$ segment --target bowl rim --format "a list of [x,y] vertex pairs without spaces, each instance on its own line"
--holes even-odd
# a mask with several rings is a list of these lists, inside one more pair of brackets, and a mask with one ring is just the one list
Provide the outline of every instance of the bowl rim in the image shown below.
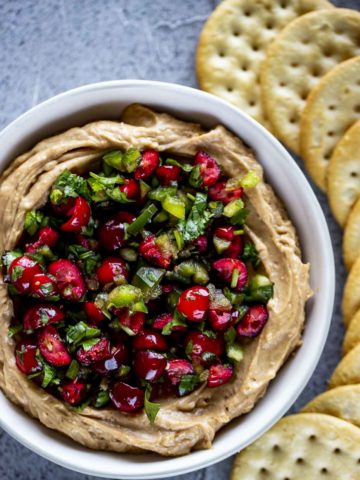
[[[319,326],[319,339],[316,353],[313,357],[311,362],[304,371],[300,371],[296,386],[288,397],[288,401],[264,425],[261,432],[251,436],[243,448],[251,443],[268,429],[284,415],[304,389],[317,366],[325,345],[331,322],[335,293],[335,272],[334,257],[331,240],[326,220],[320,205],[314,193],[300,168],[279,141],[261,125],[245,113],[220,98],[188,86],[165,82],[127,79],[93,83],[74,88],[54,96],[29,109],[6,126],[0,133],[0,142],[13,132],[16,136],[17,128],[33,116],[38,115],[65,99],[85,93],[94,93],[110,89],[145,88],[157,91],[165,90],[190,96],[195,96],[212,103],[222,109],[227,109],[247,123],[261,136],[277,150],[285,162],[291,162],[294,174],[302,186],[305,196],[311,201],[314,212],[317,216],[320,236],[319,240],[326,252],[328,265],[327,276],[324,275],[323,304],[324,308],[323,319]],[[166,458],[166,462],[161,458],[156,458],[155,462],[136,464],[126,473],[103,469],[101,464],[94,470],[94,465],[88,466],[85,461],[80,467],[75,455],[70,458],[63,458],[57,453],[51,452],[49,447],[32,443],[26,431],[20,431],[17,426],[2,415],[0,407],[0,427],[22,444],[34,452],[51,461],[66,468],[85,474],[108,478],[155,479],[188,473],[206,467],[223,460],[240,450],[238,444],[229,444],[221,451],[216,453],[214,449],[200,451],[209,453],[197,462],[196,452],[180,457]],[[0,389],[0,406],[8,402]],[[181,467],[172,466],[172,460],[181,459]],[[14,411],[18,410],[23,415],[23,411],[12,403],[10,408]],[[136,471],[141,464],[145,467],[146,473]],[[123,472],[129,465],[121,465],[121,458],[118,464]],[[92,455],[101,453],[107,456],[106,452],[90,451]],[[51,439],[52,431],[44,427]],[[76,448],[72,447],[76,453]]]

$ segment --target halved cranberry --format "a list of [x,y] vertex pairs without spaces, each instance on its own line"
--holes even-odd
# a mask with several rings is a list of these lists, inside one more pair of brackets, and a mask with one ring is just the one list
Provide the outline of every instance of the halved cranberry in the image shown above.
[[47,325],[39,334],[38,339],[40,352],[47,362],[52,365],[58,367],[69,365],[71,362],[71,357],[65,345],[61,339],[58,331],[53,325]]
[[97,251],[99,246],[98,242],[96,239],[87,237],[81,234],[79,234],[75,236],[77,243],[88,250]]
[[154,150],[149,149],[142,152],[140,164],[134,173],[135,180],[145,179],[151,176],[159,165],[160,158],[158,152]]
[[156,171],[156,175],[159,181],[162,186],[168,186],[173,182],[178,181],[179,178],[181,173],[181,168],[177,166],[173,165],[165,165],[157,167]]
[[129,224],[133,222],[135,218],[134,215],[127,212],[119,212],[109,218],[104,224],[100,225],[98,233],[100,243],[102,247],[109,251],[115,252],[126,244],[125,238],[125,223]]
[[20,257],[15,258],[11,263],[9,267],[10,283],[16,288],[18,293],[25,294],[29,292],[33,276],[37,274],[42,273],[43,271],[39,263],[30,257],[25,255]]
[[206,236],[205,235],[201,235],[195,239],[192,243],[201,255],[207,251],[208,245],[208,240]]
[[75,204],[67,213],[67,215],[71,215],[70,219],[65,223],[61,225],[60,229],[67,232],[76,233],[81,233],[82,229],[88,225],[91,215],[91,209],[89,204],[83,197],[79,196],[75,199]]
[[161,250],[161,249],[156,243],[156,238],[154,234],[150,234],[140,243],[139,248],[139,253],[149,262],[155,265],[166,269],[171,265],[172,257],[170,253]]
[[241,235],[235,235],[236,228],[232,226],[227,226],[225,227],[219,227],[215,229],[214,236],[226,241],[230,242],[229,247],[222,252],[222,256],[230,258],[237,258],[241,255],[243,248],[243,243]]
[[113,372],[118,370],[121,366],[121,365],[126,364],[129,360],[129,353],[128,349],[124,343],[118,343],[117,345],[111,348],[111,356],[104,360],[95,363],[91,366],[96,372],[102,375],[107,375]]
[[182,292],[179,298],[177,306],[177,310],[187,318],[188,320],[196,322],[200,322],[203,320],[210,305],[209,292],[207,288],[200,286],[194,286]]
[[145,319],[145,314],[141,312],[130,313],[127,308],[116,309],[115,313],[118,319],[119,323],[126,327],[131,329],[133,333],[138,334],[143,331],[144,327]]
[[248,276],[248,272],[245,263],[240,260],[231,258],[223,258],[213,262],[212,267],[216,272],[218,276],[222,281],[226,283],[231,284],[233,279],[233,274],[235,275],[237,269],[237,273],[235,278],[236,282],[235,286],[233,286],[236,290],[240,290],[244,288],[247,282]]
[[166,370],[167,376],[171,384],[175,385],[179,384],[183,375],[188,375],[194,373],[194,369],[192,364],[188,360],[179,358],[177,359],[172,359],[167,362]]
[[62,307],[54,304],[39,304],[28,307],[25,312],[23,318],[23,322],[24,330],[27,332],[43,327],[48,324],[56,323],[62,321],[65,317]]
[[42,367],[41,363],[37,360],[36,355],[37,347],[36,343],[28,338],[24,339],[17,344],[15,348],[15,354],[16,364],[19,370],[23,373],[27,375],[33,374],[41,371]]
[[102,311],[98,308],[94,302],[92,302],[88,301],[83,303],[84,310],[88,319],[91,324],[95,324],[95,325],[105,320],[106,320],[106,318]]
[[[163,313],[156,317],[152,325],[153,328],[157,330],[161,330],[169,323],[173,320],[173,315],[169,313]],[[175,325],[172,327],[172,331],[184,331],[188,328],[184,325]]]
[[119,187],[120,191],[124,193],[128,199],[133,200],[137,199],[139,197],[140,191],[139,183],[136,180],[132,179],[126,179],[124,184]]
[[144,350],[151,349],[156,351],[165,352],[168,347],[167,342],[164,336],[157,332],[149,330],[142,332],[136,336],[133,340],[133,346],[134,350]]
[[156,352],[150,351],[138,351],[135,356],[134,361],[134,369],[136,374],[139,378],[147,381],[152,382],[158,379],[162,376],[165,371],[166,366],[167,362],[165,357],[161,354]]
[[78,301],[86,294],[86,287],[80,270],[74,263],[66,259],[60,259],[53,262],[48,265],[48,272],[55,277],[60,294],[65,300],[72,301]]
[[213,330],[217,331],[221,331],[225,330],[231,325],[232,319],[232,313],[229,311],[222,311],[214,309],[210,309],[208,314],[208,318],[211,326]]
[[61,396],[65,402],[71,405],[77,405],[82,402],[85,398],[87,394],[88,388],[87,390],[87,385],[83,382],[77,379],[68,381],[61,385],[59,391]]
[[34,275],[31,281],[30,291],[31,295],[37,298],[44,299],[49,299],[58,293],[58,291],[55,278],[53,276],[43,273],[38,274]]
[[258,304],[260,305],[254,305],[250,307],[240,322],[237,327],[237,334],[242,337],[254,337],[260,334],[266,323],[268,319],[268,313],[267,309],[264,305]]
[[213,337],[197,331],[194,331],[189,333],[186,339],[186,352],[195,363],[208,364],[213,363],[219,357],[223,354],[224,350],[224,342],[221,336],[217,335]]
[[231,379],[233,372],[233,367],[229,365],[216,364],[209,367],[209,375],[207,381],[207,386],[211,388],[217,387],[222,385],[226,383]]
[[111,355],[110,348],[110,341],[105,337],[101,337],[97,342],[97,343],[86,350],[82,346],[77,350],[76,355],[78,361],[85,366],[89,366],[97,362],[108,359]]
[[233,190],[226,190],[226,181],[220,181],[209,187],[208,192],[209,199],[215,201],[219,201],[226,205],[227,204],[234,200],[242,197],[243,193],[243,188],[239,187]]
[[27,245],[26,252],[34,253],[39,247],[46,245],[50,247],[54,247],[57,243],[59,238],[59,234],[52,228],[47,226],[41,228],[37,233],[36,240],[32,243]]
[[219,178],[221,174],[221,171],[219,166],[215,159],[214,159],[206,153],[200,150],[195,156],[194,165],[200,165],[200,174],[202,178],[204,186],[209,186],[214,184]]
[[97,277],[101,286],[112,283],[119,284],[126,283],[126,278],[127,280],[129,274],[127,266],[124,260],[120,258],[116,257],[106,257],[102,262],[98,268],[96,272]]
[[129,413],[133,413],[137,411],[143,407],[144,403],[144,391],[136,387],[134,387],[122,382],[116,382],[110,390],[110,398],[114,405],[117,409],[123,412]]

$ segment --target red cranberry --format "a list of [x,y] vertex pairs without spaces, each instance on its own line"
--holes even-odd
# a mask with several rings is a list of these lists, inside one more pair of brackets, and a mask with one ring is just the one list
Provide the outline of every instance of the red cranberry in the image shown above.
[[110,398],[114,405],[117,409],[123,412],[129,413],[133,413],[137,411],[143,407],[144,403],[144,391],[136,387],[134,387],[122,382],[116,382],[110,390]]
[[97,362],[108,359],[111,355],[110,348],[110,341],[105,337],[103,337],[98,340],[96,344],[85,350],[82,346],[76,351],[76,356],[79,362],[85,366],[89,366]]
[[58,293],[58,291],[56,283],[55,278],[50,275],[43,273],[38,274],[34,275],[31,281],[30,291],[31,295],[37,298],[44,299],[49,299]]
[[164,166],[159,166],[156,170],[156,175],[159,181],[162,186],[168,186],[173,182],[178,181],[181,173],[181,168],[177,166],[171,165],[162,165]]
[[154,235],[150,234],[140,243],[139,248],[139,253],[149,262],[155,265],[166,269],[171,265],[172,257],[170,253],[161,250],[161,249],[156,243],[156,238]]
[[82,197],[80,196],[75,199],[75,203],[73,207],[67,212],[67,215],[71,215],[70,219],[65,223],[61,225],[60,229],[67,232],[76,233],[81,233],[82,229],[87,226],[90,220],[91,214],[91,209],[89,203]]
[[87,237],[81,234],[77,234],[75,238],[76,238],[76,242],[83,247],[88,250],[97,251],[98,249],[98,241],[95,239]]
[[194,286],[182,292],[179,298],[177,306],[177,310],[187,318],[188,320],[196,322],[200,322],[203,320],[210,305],[209,292],[207,288],[200,286]]
[[233,190],[226,190],[226,181],[220,181],[209,187],[208,191],[208,195],[211,201],[219,201],[226,205],[227,204],[234,200],[242,197],[243,193],[243,188],[239,187]]
[[228,382],[231,378],[233,374],[233,367],[229,365],[216,364],[209,367],[209,375],[207,381],[207,386],[211,388],[216,387],[223,385]]
[[266,323],[268,319],[268,313],[267,308],[263,305],[254,305],[249,308],[245,315],[240,322],[237,327],[237,334],[242,337],[254,337],[260,334]]
[[[169,313],[163,313],[156,317],[152,325],[153,328],[157,330],[161,330],[169,323],[173,320],[173,315]],[[187,327],[183,325],[175,325],[172,327],[172,331],[184,331],[188,328]]]
[[145,179],[151,176],[159,165],[160,158],[158,152],[154,150],[148,150],[142,152],[140,164],[134,173],[135,180]]
[[232,313],[229,311],[223,311],[212,309],[209,312],[208,316],[210,324],[213,330],[217,331],[221,331],[225,330],[231,325],[232,319]]
[[219,166],[215,159],[214,159],[206,153],[200,150],[195,156],[194,165],[200,165],[200,174],[202,178],[204,186],[209,186],[214,184],[219,178],[221,174],[221,171]]
[[36,357],[37,346],[36,343],[27,338],[22,340],[16,345],[15,350],[16,365],[21,372],[27,375],[33,374],[42,371],[42,366]]
[[83,303],[85,313],[86,313],[87,318],[91,324],[96,325],[101,322],[105,320],[106,320],[106,318],[102,311],[98,308],[94,302],[92,302],[88,301]]
[[63,384],[59,390],[62,398],[65,402],[71,405],[77,405],[82,402],[85,398],[87,394],[88,389],[86,384],[76,378],[75,380],[68,381]]
[[78,301],[86,294],[86,286],[79,268],[72,262],[66,259],[60,259],[48,265],[48,272],[55,277],[60,294],[65,300],[72,301]]
[[197,363],[207,364],[211,363],[216,359],[210,357],[221,357],[224,351],[224,344],[223,340],[221,336],[217,335],[213,338],[203,333],[196,331],[194,331],[189,333],[186,339],[186,351],[193,361]]
[[167,362],[165,357],[161,354],[156,352],[150,351],[138,351],[135,356],[134,363],[134,367],[135,373],[139,378],[147,381],[152,382],[160,378],[163,374],[165,370]]
[[119,343],[114,347],[112,347],[111,352],[111,356],[104,360],[94,363],[92,367],[96,372],[102,375],[107,375],[118,370],[122,365],[127,363],[129,359],[129,354],[128,349],[124,343]]
[[206,236],[205,235],[201,235],[198,237],[193,242],[193,244],[200,254],[202,254],[206,252],[208,247],[208,241]]
[[127,266],[125,262],[121,258],[115,257],[106,257],[102,262],[96,271],[97,277],[101,286],[112,283],[119,284],[126,283],[126,278],[127,280],[129,274]]
[[134,350],[144,350],[151,349],[156,351],[165,352],[168,348],[167,342],[163,335],[157,332],[148,330],[137,335],[133,340],[133,346]]
[[61,339],[59,333],[55,327],[51,325],[48,325],[40,332],[38,338],[39,348],[42,355],[48,363],[54,366],[59,367],[66,366],[71,363],[71,357],[65,345]]
[[119,323],[128,328],[130,328],[134,334],[138,334],[143,331],[144,327],[145,319],[145,314],[141,312],[130,313],[127,308],[121,308],[115,312],[118,319]]
[[47,226],[42,228],[37,232],[37,236],[35,241],[27,246],[26,249],[27,252],[33,253],[42,246],[46,245],[51,248],[57,244],[59,238],[59,234],[52,228]]
[[138,198],[140,193],[140,189],[139,184],[136,180],[132,179],[126,179],[124,184],[119,187],[121,192],[125,193],[126,197],[130,200],[134,200]]
[[35,260],[28,256],[25,255],[20,257],[15,258],[11,263],[9,269],[10,280],[12,284],[16,289],[19,294],[25,294],[29,292],[31,284],[32,279],[34,275],[42,273],[43,271],[39,263],[35,261]]
[[56,323],[62,321],[65,317],[62,307],[57,305],[52,304],[39,304],[31,306],[27,308],[24,314],[23,321],[24,330],[27,332],[43,327],[48,324]]
[[248,272],[245,263],[240,260],[231,258],[223,258],[216,261],[212,264],[212,268],[216,271],[219,278],[224,282],[230,284],[232,283],[233,274],[236,269],[238,274],[236,285],[233,288],[240,290],[244,288],[247,282],[248,276]]
[[114,252],[122,247],[126,244],[125,238],[125,223],[129,224],[133,222],[135,218],[133,215],[127,212],[119,212],[114,215],[108,219],[108,221],[101,225],[98,232],[99,237],[99,241],[102,247],[109,251]]
[[233,258],[237,258],[241,255],[243,248],[243,244],[242,237],[234,233],[236,229],[232,226],[228,226],[226,227],[219,227],[215,229],[214,235],[219,238],[230,242],[230,246],[225,250],[221,253],[224,257]]
[[192,365],[187,359],[172,359],[167,362],[166,370],[167,376],[171,384],[175,385],[179,384],[183,375],[188,375],[194,373],[194,369]]

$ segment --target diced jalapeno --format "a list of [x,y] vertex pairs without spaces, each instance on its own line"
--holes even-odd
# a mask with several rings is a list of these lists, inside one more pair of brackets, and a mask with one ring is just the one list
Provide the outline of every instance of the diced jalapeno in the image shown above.
[[135,235],[139,233],[152,218],[155,214],[157,212],[157,208],[154,204],[150,204],[150,205],[143,209],[139,216],[127,227],[127,233],[131,235]]
[[240,199],[235,199],[226,205],[223,212],[223,215],[229,218],[234,216],[238,214],[244,207],[244,202]]
[[179,219],[184,219],[185,217],[185,205],[184,201],[180,198],[176,196],[166,196],[164,200],[162,201],[162,205],[163,209],[175,217]]

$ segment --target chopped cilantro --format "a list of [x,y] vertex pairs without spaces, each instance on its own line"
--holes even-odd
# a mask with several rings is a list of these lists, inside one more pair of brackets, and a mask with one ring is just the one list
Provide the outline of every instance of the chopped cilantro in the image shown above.
[[199,378],[198,375],[183,375],[180,382],[179,387],[179,394],[180,396],[184,396],[190,393],[195,389],[199,382]]
[[255,246],[252,242],[246,242],[244,246],[244,250],[242,256],[243,259],[251,262],[253,265],[255,267],[259,265],[260,261],[258,254],[258,252]]
[[32,210],[32,211],[27,212],[25,216],[24,227],[27,232],[32,236],[36,233],[39,228],[48,224],[49,219],[40,211],[36,210]]
[[150,401],[151,389],[151,387],[152,386],[148,385],[145,392],[144,403],[144,409],[147,416],[151,424],[153,424],[158,413],[160,409],[160,405],[159,403],[155,403]]
[[195,200],[187,219],[180,220],[177,227],[180,233],[182,234],[184,241],[190,241],[194,240],[204,233],[213,215],[206,209],[207,205],[207,194],[197,192],[196,195]]

